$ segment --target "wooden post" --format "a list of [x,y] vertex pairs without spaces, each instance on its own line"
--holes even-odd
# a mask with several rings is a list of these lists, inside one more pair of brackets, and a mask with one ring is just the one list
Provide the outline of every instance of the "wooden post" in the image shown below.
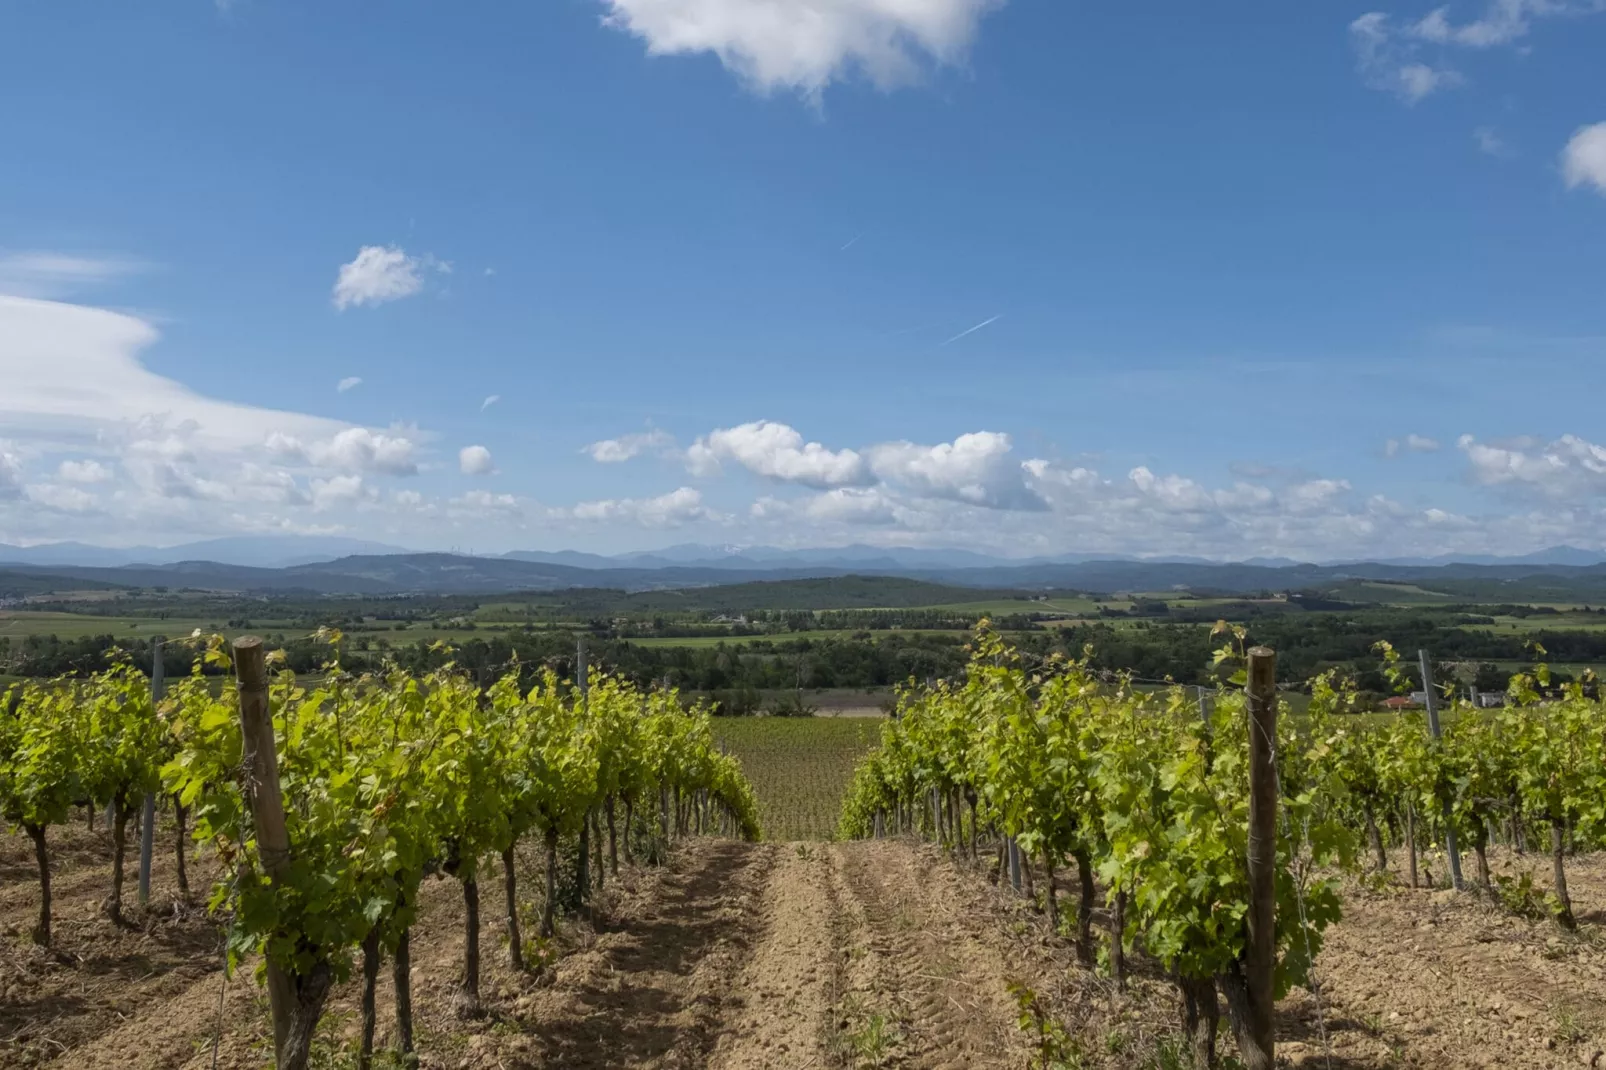
[[[1429,655],[1426,650],[1419,650],[1419,663],[1425,691],[1425,705],[1431,735],[1436,740],[1441,739],[1441,729]],[[1464,888],[1456,833],[1449,803],[1445,801],[1443,805],[1443,818],[1445,825],[1447,850],[1453,888],[1458,891]]]
[[[149,903],[152,867],[156,801],[155,792],[145,794],[142,818],[139,868],[138,901],[143,907]],[[153,706],[158,705],[165,696],[165,684],[163,658],[163,637],[155,637],[152,641],[153,658],[150,685]]]
[[1277,718],[1276,655],[1270,648],[1254,647],[1248,651],[1249,749],[1250,804],[1247,855],[1249,898],[1247,921],[1248,940],[1243,963],[1247,1004],[1242,1022],[1234,1024],[1246,1070],[1269,1070],[1274,1064],[1273,1009],[1273,978],[1276,958],[1275,935],[1275,877],[1276,867],[1278,784],[1276,762]]
[[[291,858],[279,779],[262,639],[252,636],[238,638],[233,645],[235,671],[238,682],[243,751],[244,794],[253,818],[259,857],[272,883],[277,884],[287,872]],[[273,1023],[276,1065],[282,1066],[297,999],[293,978],[270,956],[266,964],[266,977]]]

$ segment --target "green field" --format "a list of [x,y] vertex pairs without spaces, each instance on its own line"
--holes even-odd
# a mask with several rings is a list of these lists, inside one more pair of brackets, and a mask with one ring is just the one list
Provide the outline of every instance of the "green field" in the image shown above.
[[858,759],[879,742],[882,717],[716,718],[713,733],[740,762],[758,794],[765,838],[778,841],[830,839],[835,834],[842,800]]
[[[63,639],[72,639],[109,634],[113,636],[146,639],[157,636],[174,637],[188,635],[198,628],[205,632],[223,631],[223,622],[193,617],[135,617],[101,616],[64,612],[0,611],[0,636],[55,635]],[[270,622],[262,622],[263,630],[276,630]]]

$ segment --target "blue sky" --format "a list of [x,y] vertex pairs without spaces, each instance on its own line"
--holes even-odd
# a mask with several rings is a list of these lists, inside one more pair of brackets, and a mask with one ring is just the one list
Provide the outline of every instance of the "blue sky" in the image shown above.
[[1017,554],[1093,550],[1241,557],[1525,551],[1560,542],[1606,547],[1606,99],[1606,3],[1545,0],[1377,8],[1346,3],[1117,6],[1018,0],[561,0],[469,4],[176,0],[150,5],[5,4],[0,23],[0,357],[0,541],[168,542],[242,532],[337,532],[425,547],[637,549],[681,542],[961,546]]

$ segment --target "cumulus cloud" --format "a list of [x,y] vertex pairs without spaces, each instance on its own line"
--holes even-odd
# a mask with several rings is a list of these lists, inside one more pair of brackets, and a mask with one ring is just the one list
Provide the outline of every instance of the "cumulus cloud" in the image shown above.
[[96,460],[69,460],[62,461],[58,467],[58,478],[66,482],[81,484],[95,484],[109,482],[112,478],[111,470]]
[[348,376],[340,380],[336,385],[336,389],[338,393],[344,393],[360,385],[363,381],[361,377],[353,376]]
[[465,474],[472,475],[486,475],[492,473],[494,467],[491,453],[488,448],[481,445],[470,445],[460,450],[459,455],[460,470]]
[[338,475],[325,479],[315,479],[311,481],[311,498],[314,509],[322,511],[349,505],[359,502],[371,497],[371,493],[359,475]]
[[683,487],[655,498],[597,500],[580,503],[566,510],[557,511],[557,516],[587,522],[628,522],[651,528],[675,527],[696,521],[721,519],[718,515],[704,506],[701,493],[694,488]]
[[961,63],[984,15],[1003,5],[1003,0],[666,0],[601,0],[607,11],[604,23],[642,39],[652,55],[711,53],[749,87],[763,93],[789,89],[816,99],[830,83],[859,72],[884,89],[914,81],[928,64]]
[[1470,435],[1462,435],[1457,444],[1469,461],[1472,480],[1482,485],[1520,490],[1551,497],[1567,497],[1577,495],[1597,495],[1606,491],[1606,448],[1571,434],[1566,434],[1547,444],[1526,438],[1486,443],[1480,442]]
[[1575,132],[1561,154],[1561,165],[1564,181],[1569,189],[1581,186],[1593,186],[1597,192],[1606,195],[1606,121],[1582,127]]
[[924,446],[905,441],[876,445],[867,450],[871,469],[882,481],[901,485],[920,495],[941,498],[997,509],[1041,510],[1047,508],[1047,502],[1027,485],[1023,466],[1012,458],[1011,439],[1007,434],[985,431],[959,435],[953,442]]
[[831,451],[818,442],[806,442],[798,431],[785,424],[763,420],[715,431],[698,439],[688,450],[686,456],[688,467],[694,474],[707,475],[719,471],[723,462],[735,463],[759,475],[778,482],[793,483],[820,489],[849,485],[865,485],[873,481],[864,459],[853,450]]
[[617,438],[597,441],[586,446],[583,451],[598,463],[613,464],[626,462],[648,451],[668,452],[674,448],[674,438],[665,432],[656,430],[625,435]]
[[326,440],[304,443],[294,436],[275,431],[266,436],[265,445],[270,453],[284,462],[336,468],[352,472],[364,472],[400,476],[417,475],[416,444],[405,436],[373,431],[362,427],[349,427]]
[[21,494],[23,475],[21,458],[4,442],[0,440],[0,499],[17,497]]
[[94,496],[77,487],[58,484],[31,484],[26,487],[26,496],[29,501],[60,512],[81,513],[93,508],[97,503]]
[[363,246],[351,262],[341,265],[332,294],[332,302],[339,311],[355,306],[383,304],[417,294],[423,289],[426,270],[450,273],[451,265],[428,255],[410,256],[398,246]]

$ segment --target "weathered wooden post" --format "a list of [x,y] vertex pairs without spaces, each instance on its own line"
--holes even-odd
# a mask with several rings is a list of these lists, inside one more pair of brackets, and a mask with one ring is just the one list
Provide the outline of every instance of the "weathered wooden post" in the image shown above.
[[[271,882],[277,884],[286,875],[291,857],[280,786],[262,640],[253,636],[237,638],[232,646],[238,687],[243,750],[242,754],[243,790],[252,817],[260,861]],[[270,955],[266,963],[266,980],[273,1023],[276,1066],[283,1067],[291,1023],[297,1004],[294,980]]]
[[1233,1018],[1242,1060],[1247,1070],[1271,1070],[1274,1064],[1274,977],[1276,950],[1275,875],[1276,871],[1278,780],[1276,764],[1277,718],[1276,653],[1267,647],[1254,647],[1248,651],[1249,747],[1250,804],[1247,853],[1249,896],[1247,923],[1248,940],[1243,963],[1247,1006]]

